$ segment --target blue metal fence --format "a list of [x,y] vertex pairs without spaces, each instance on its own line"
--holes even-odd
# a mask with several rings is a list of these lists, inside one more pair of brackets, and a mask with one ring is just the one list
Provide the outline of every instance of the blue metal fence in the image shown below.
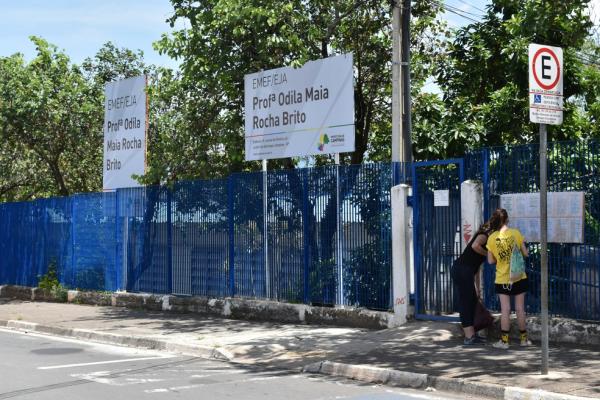
[[[450,274],[452,264],[460,254],[461,203],[460,198],[460,186],[464,179],[464,163],[462,158],[449,160],[426,162],[417,162],[412,165],[412,174],[413,194],[412,198],[413,214],[414,253],[415,283],[415,311],[417,318],[430,319],[446,318],[443,314],[451,314],[455,311],[454,296],[454,287]],[[443,190],[448,192],[448,204],[444,206],[437,206],[434,201],[434,190]]]
[[332,166],[267,172],[267,222],[265,236],[263,173],[237,173],[225,179],[178,182],[172,187],[148,187],[123,189],[110,193],[81,194],[65,198],[47,199],[29,202],[0,204],[0,283],[36,286],[40,276],[45,274],[51,264],[56,265],[61,283],[70,288],[105,290],[125,289],[132,292],[167,293],[221,297],[237,296],[326,305],[346,304],[381,309],[391,308],[391,188],[393,180],[402,180],[404,168],[387,164],[366,164],[358,166]]
[[[262,172],[233,174],[226,179],[180,182],[171,187],[148,187],[0,205],[0,283],[34,286],[50,265],[56,265],[61,283],[72,288],[212,296],[237,296],[326,305],[345,304],[385,310],[391,308],[391,185],[415,180],[417,187],[426,188],[419,204],[415,224],[439,225],[434,232],[419,231],[417,239],[431,244],[430,258],[416,261],[428,263],[417,283],[422,290],[424,307],[451,308],[452,296],[445,272],[456,254],[454,243],[456,213],[447,215],[432,207],[431,188],[446,185],[453,191],[459,172],[414,165],[420,173],[411,176],[412,165],[388,164],[365,164],[358,166],[332,166],[268,172],[267,177],[266,235],[263,185],[265,176]],[[551,314],[600,321],[600,142],[551,143],[549,151],[549,191],[582,190],[586,192],[585,244],[550,244],[549,249]],[[484,213],[487,217],[497,205],[500,193],[538,191],[538,145],[487,148],[464,155],[465,178],[482,180],[484,188]],[[539,249],[532,245],[529,269],[533,291],[528,297],[528,312],[539,311]],[[498,308],[492,290],[494,269],[487,267],[485,276],[488,306]]]
[[[583,244],[550,243],[548,247],[549,293],[549,312],[553,315],[592,320],[600,320],[600,142],[596,141],[550,142],[548,150],[548,191],[585,191],[585,227]],[[539,192],[539,145],[529,145],[496,147],[467,154],[467,177],[483,180],[484,186],[484,214],[487,218],[499,204],[500,195],[506,193]],[[527,297],[527,312],[536,313],[540,311],[540,262],[539,245],[534,243],[529,246],[530,254],[527,271],[530,278],[530,292]],[[499,310],[499,305],[493,289],[495,272],[492,267],[486,266],[485,271],[486,304],[492,309]]]
[[[70,246],[67,238],[66,250],[70,255],[70,260],[60,263],[63,280],[67,286],[85,288],[93,290],[117,290],[117,271],[115,267],[115,245],[116,241],[115,234],[115,193],[94,193],[92,194],[78,194],[66,199],[70,205],[70,232],[66,231],[70,239]],[[94,246],[89,245],[94,242]]]
[[[41,200],[34,202],[9,203],[0,205],[0,255],[0,278],[3,283],[11,283],[30,286],[35,286],[39,275],[44,274],[51,263],[58,264],[63,264],[70,261],[72,248],[69,241],[71,228],[71,198],[54,198]],[[64,274],[60,277],[66,280],[68,274]]]

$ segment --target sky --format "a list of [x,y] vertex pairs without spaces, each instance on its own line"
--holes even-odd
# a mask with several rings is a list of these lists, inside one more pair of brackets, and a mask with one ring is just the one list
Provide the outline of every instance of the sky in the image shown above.
[[176,68],[177,63],[166,56],[160,56],[152,47],[152,43],[160,38],[162,33],[171,31],[171,27],[165,20],[174,13],[169,0],[0,0],[0,56],[8,56],[20,51],[28,61],[35,56],[35,48],[29,39],[30,35],[40,36],[57,46],[67,54],[74,63],[81,63],[85,58],[94,56],[104,43],[111,41],[119,47],[126,47],[134,50],[142,49],[146,63]]
[[[488,0],[443,0],[446,6],[446,10],[444,17],[450,28],[459,28],[474,22],[480,21],[485,13],[486,9],[486,5],[491,2]],[[591,17],[597,27],[600,27],[600,0],[591,0],[590,7]],[[426,81],[425,85],[422,90],[425,92],[440,94],[441,90],[432,77]]]
[[[452,9],[453,12],[449,11],[445,12],[445,17],[451,27],[457,28],[470,23],[474,20],[480,20],[486,9],[486,5],[491,2],[488,0],[443,0],[447,7],[447,9]],[[596,26],[600,25],[600,0],[592,0],[590,3],[592,18]]]
[[[93,57],[105,42],[111,41],[118,46],[143,51],[147,63],[175,68],[179,64],[166,56],[160,56],[152,47],[152,43],[160,38],[163,33],[170,32],[171,28],[165,21],[173,12],[170,0],[0,0],[0,56],[7,56],[21,51],[29,61],[35,54],[35,48],[28,38],[32,35],[40,36],[64,50],[74,63],[80,63],[87,57]],[[451,27],[459,27],[480,19],[489,0],[443,0],[451,11],[446,12],[445,17]],[[593,0],[592,11],[596,24],[600,24],[600,0]]]

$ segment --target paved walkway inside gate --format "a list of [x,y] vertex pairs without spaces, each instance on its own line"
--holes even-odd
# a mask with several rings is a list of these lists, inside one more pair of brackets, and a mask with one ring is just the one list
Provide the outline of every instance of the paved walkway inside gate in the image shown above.
[[573,395],[600,398],[600,348],[572,345],[550,345],[550,375],[546,378],[540,376],[540,347],[521,348],[516,346],[507,351],[497,350],[488,345],[464,348],[456,326],[448,323],[419,321],[409,323],[399,328],[375,331],[360,329],[250,322],[245,321],[209,318],[198,315],[135,311],[121,308],[49,303],[0,300],[0,320],[5,327],[8,320],[35,323],[52,327],[72,329],[76,328],[143,339],[158,339],[176,344],[217,349],[234,362],[263,366],[267,368],[298,369],[315,362],[326,360],[343,363],[377,366],[408,372],[424,373],[444,378],[461,378],[476,382],[532,388]]

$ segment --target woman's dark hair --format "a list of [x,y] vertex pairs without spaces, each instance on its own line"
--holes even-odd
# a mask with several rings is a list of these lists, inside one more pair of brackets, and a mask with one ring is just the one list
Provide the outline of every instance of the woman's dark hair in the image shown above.
[[492,215],[488,221],[487,221],[479,228],[478,233],[484,233],[488,236],[491,232],[499,230],[502,226],[506,224],[508,220],[508,215],[506,210],[502,208],[497,208]]

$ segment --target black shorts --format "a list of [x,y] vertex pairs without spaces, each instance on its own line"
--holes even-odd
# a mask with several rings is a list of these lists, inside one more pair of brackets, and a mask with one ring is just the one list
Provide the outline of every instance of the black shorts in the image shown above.
[[528,278],[526,278],[516,282],[511,285],[507,284],[495,284],[495,290],[496,294],[516,295],[528,292],[529,288]]

